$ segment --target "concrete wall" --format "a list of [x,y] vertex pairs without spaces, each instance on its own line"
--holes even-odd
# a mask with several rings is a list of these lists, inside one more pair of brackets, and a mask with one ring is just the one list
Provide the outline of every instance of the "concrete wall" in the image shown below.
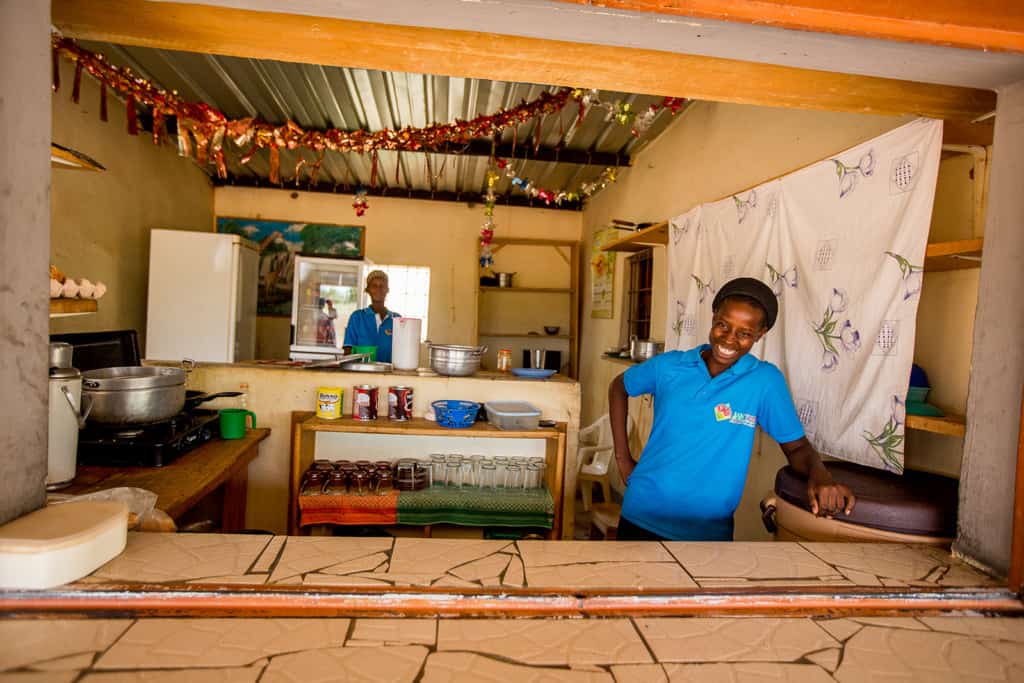
[[48,311],[47,262],[49,247],[49,119],[49,40],[50,0],[10,0],[0,3],[0,128],[4,150],[0,158],[0,274],[0,394],[4,407],[0,414],[0,525],[42,505],[45,498],[44,484],[47,466],[47,337]]
[[[431,283],[428,338],[437,343],[475,344],[477,340],[478,235],[484,218],[482,205],[380,197],[370,197],[370,210],[362,217],[356,217],[351,206],[352,195],[300,192],[281,190],[222,187],[215,191],[215,212],[219,216],[362,225],[366,227],[365,256],[376,263],[427,266],[431,268]],[[581,227],[581,212],[498,206],[495,213],[496,237],[560,240],[579,240]],[[567,264],[551,249],[531,249],[524,264],[521,247],[506,247],[496,255],[495,269],[520,271],[515,285],[538,287],[568,287]],[[287,358],[290,331],[288,318],[259,318],[257,358]],[[568,308],[561,301],[549,323],[546,317],[525,320],[538,330],[545,324],[558,325],[568,332]],[[491,314],[494,307],[511,303],[506,299],[495,303],[487,297],[483,302],[485,318]],[[518,299],[510,304],[523,310],[524,300]],[[543,300],[537,306],[555,306]],[[510,320],[518,325],[524,320]]]
[[[714,200],[796,169],[903,124],[908,118],[790,110],[704,102],[689,107],[659,140],[642,152],[617,183],[597,195],[584,210],[584,254],[590,253],[594,231],[608,226],[612,218],[640,221],[659,221],[681,213],[699,203]],[[583,388],[582,425],[586,425],[607,411],[607,384],[624,369],[621,364],[600,358],[603,349],[621,344],[620,334],[625,260],[620,253],[616,263],[615,319],[591,319],[588,297],[590,273],[584,275],[583,347],[580,380]],[[756,503],[772,487],[775,473],[786,461],[773,440],[760,438],[753,453],[747,487],[736,516],[736,538],[742,540],[767,540]],[[664,247],[655,247],[652,336],[664,338],[667,283]],[[641,411],[640,403],[633,401],[630,411]]]
[[71,101],[74,64],[61,59],[62,88],[52,97],[52,140],[86,154],[107,168],[103,173],[55,170],[52,179],[52,224],[50,258],[67,276],[105,282],[109,288],[96,314],[51,320],[52,333],[123,329],[137,329],[143,349],[146,323],[150,229],[156,228],[187,230],[209,230],[212,222],[213,188],[208,176],[191,159],[179,157],[173,141],[154,146],[151,136],[141,131],[137,138],[126,133],[126,111],[123,101],[108,96],[108,122],[99,120],[99,85],[89,75],[82,76],[80,103]]
[[1006,573],[1010,563],[1017,447],[1024,374],[1024,347],[1021,343],[1021,332],[1024,328],[1024,309],[1019,298],[1024,286],[1024,200],[1021,190],[1021,179],[1024,175],[1024,81],[999,91],[988,207],[985,226],[985,253],[980,275],[978,305],[973,343],[972,371],[967,412],[968,423],[961,479],[959,531],[955,549],[1001,573]]

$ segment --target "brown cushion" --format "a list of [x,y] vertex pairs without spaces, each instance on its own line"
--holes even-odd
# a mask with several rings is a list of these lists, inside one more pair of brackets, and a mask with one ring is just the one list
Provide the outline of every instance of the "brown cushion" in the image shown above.
[[[850,516],[838,515],[837,520],[888,531],[918,535],[950,537],[955,536],[958,499],[958,480],[934,474],[912,471],[899,475],[847,462],[826,462],[826,466],[835,481],[849,487],[858,499]],[[807,498],[806,479],[787,465],[776,474],[775,493],[791,504],[810,510]]]

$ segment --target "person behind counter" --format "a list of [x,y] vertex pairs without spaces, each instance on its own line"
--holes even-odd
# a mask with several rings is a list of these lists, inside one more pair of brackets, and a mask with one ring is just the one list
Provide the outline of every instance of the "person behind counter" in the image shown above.
[[[774,324],[778,311],[778,300],[767,285],[753,278],[737,278],[725,284],[714,298],[709,343],[687,351],[667,351],[615,377],[609,388],[609,410],[616,461],[623,479],[627,484],[617,538],[625,540],[662,540],[727,541],[733,540],[733,515],[743,492],[756,426],[760,427],[779,443],[791,466],[808,479],[808,497],[814,514],[829,516],[853,511],[855,496],[846,486],[835,483],[805,435],[784,378],[777,367],[747,353]],[[626,420],[629,395],[654,394],[653,430],[635,467],[628,446]]]
[[385,300],[389,291],[387,274],[381,270],[373,270],[367,277],[365,290],[370,296],[371,306],[352,312],[347,324],[344,339],[344,347],[361,346],[373,346],[377,348],[376,361],[390,363],[392,358],[393,318],[401,317],[400,314],[388,310],[385,305]]

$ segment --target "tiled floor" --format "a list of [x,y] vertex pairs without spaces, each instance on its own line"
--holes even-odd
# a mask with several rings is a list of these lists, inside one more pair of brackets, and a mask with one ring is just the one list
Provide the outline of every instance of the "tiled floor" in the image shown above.
[[765,681],[1024,681],[1024,619],[951,616],[928,618],[753,618],[467,619],[203,619],[199,618],[0,620],[0,681],[282,681],[298,683],[359,680],[372,681]]
[[890,544],[818,543],[743,543],[533,541],[391,538],[305,537],[130,533],[127,550],[81,583],[207,583],[257,585],[362,586],[397,587],[443,586],[580,590],[631,590],[712,589],[755,587],[900,587],[923,588],[960,587],[994,587],[1002,584],[950,556],[947,551],[931,547]]

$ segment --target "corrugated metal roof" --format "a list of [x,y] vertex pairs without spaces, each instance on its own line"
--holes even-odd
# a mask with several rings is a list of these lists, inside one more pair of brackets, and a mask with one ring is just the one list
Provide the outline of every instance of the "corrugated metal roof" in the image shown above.
[[[188,100],[206,102],[232,118],[255,117],[276,125],[292,120],[305,129],[381,130],[423,126],[486,115],[538,97],[543,91],[558,92],[554,86],[259,60],[83,41],[81,46],[105,55],[114,64],[125,67]],[[532,179],[537,186],[554,191],[576,192],[581,184],[598,178],[609,161],[619,160],[625,166],[630,156],[657,137],[671,121],[671,112],[661,109],[652,125],[638,137],[597,108],[591,108],[577,126],[578,107],[573,102],[558,113],[505,130],[497,143],[506,154],[516,147],[514,168],[519,176]],[[485,189],[490,141],[465,147],[458,153],[380,151],[375,194],[446,197],[466,200],[477,198]],[[371,185],[371,156],[327,151],[317,178],[319,190],[350,191],[355,187]],[[269,185],[269,152],[261,149],[246,165],[238,161],[243,150],[225,143],[229,177],[225,184]],[[601,101],[630,103],[637,112],[662,101],[662,97],[602,91]],[[298,152],[281,150],[281,179],[284,186],[293,185]],[[496,188],[498,196],[518,203],[526,197],[503,176]],[[299,187],[309,187],[308,169],[301,174]],[[538,124],[540,128],[539,154],[533,153]],[[307,151],[304,158],[314,162],[314,153]]]

